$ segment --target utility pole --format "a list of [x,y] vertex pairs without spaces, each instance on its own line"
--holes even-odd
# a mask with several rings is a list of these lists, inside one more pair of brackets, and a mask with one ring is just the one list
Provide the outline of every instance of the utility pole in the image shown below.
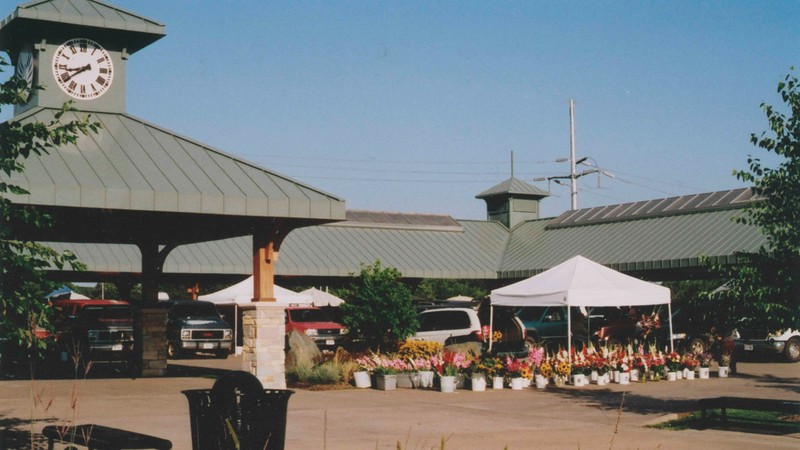
[[[570,99],[569,105],[570,123],[570,156],[568,159],[570,163],[570,171],[569,175],[534,178],[533,181],[551,181],[563,185],[562,179],[570,179],[571,183],[571,211],[578,210],[578,188],[577,181],[580,177],[591,174],[596,173],[607,176],[611,178],[616,178],[613,174],[599,168],[593,158],[588,157],[576,158],[575,134],[574,121],[574,99]],[[591,169],[577,172],[577,165],[582,164],[593,168]],[[554,162],[565,162],[568,158],[559,158]],[[591,160],[595,165],[588,164],[587,160]]]
[[576,172],[576,156],[575,141],[574,118],[574,99],[570,99],[569,105],[570,121],[570,160],[571,170],[570,174],[571,182],[571,210],[578,210],[578,195],[577,180],[578,176]]

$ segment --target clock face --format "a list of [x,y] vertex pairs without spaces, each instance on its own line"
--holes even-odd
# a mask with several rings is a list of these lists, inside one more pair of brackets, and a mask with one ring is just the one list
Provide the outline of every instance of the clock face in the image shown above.
[[110,88],[114,76],[112,59],[105,49],[97,43],[89,39],[81,38],[75,38],[67,41],[58,48],[53,57],[52,65],[54,78],[61,89],[73,98],[84,100],[88,100],[100,97]]

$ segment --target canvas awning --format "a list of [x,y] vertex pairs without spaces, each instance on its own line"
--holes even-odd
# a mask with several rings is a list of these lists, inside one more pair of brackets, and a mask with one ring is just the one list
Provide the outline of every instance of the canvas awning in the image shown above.
[[[234,285],[216,292],[198,296],[199,300],[209,301],[218,305],[233,304],[241,305],[251,303],[254,293],[253,275],[246,279]],[[274,293],[277,303],[281,305],[308,305],[312,304],[312,297],[307,294],[299,293],[274,285]]]
[[538,275],[492,291],[490,297],[492,307],[497,306],[566,306],[568,313],[568,347],[571,348],[571,320],[570,307],[631,306],[667,304],[669,308],[670,324],[670,336],[672,335],[671,310],[671,296],[668,288],[634,278],[611,269],[578,255]]
[[324,291],[314,288],[310,288],[300,292],[300,294],[310,295],[313,305],[318,307],[323,306],[328,306],[337,307],[344,303],[344,300],[334,295]]

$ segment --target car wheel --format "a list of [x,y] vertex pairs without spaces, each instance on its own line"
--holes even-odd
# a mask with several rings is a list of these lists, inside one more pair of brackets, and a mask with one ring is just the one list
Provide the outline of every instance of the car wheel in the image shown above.
[[226,350],[219,350],[221,351],[217,351],[215,355],[217,359],[227,359],[229,352]]
[[173,359],[180,359],[181,355],[180,351],[175,346],[172,342],[169,342],[168,345],[167,350],[167,354],[168,358]]
[[792,337],[787,343],[784,351],[786,359],[790,362],[796,362],[800,361],[800,338],[796,337]]
[[700,354],[705,352],[706,350],[705,342],[699,338],[693,338],[689,344],[689,351],[694,354]]

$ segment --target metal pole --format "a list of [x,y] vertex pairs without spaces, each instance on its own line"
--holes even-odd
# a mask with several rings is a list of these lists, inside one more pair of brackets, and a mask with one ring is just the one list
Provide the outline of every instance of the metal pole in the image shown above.
[[490,305],[490,320],[489,341],[489,351],[491,352],[492,348],[493,340],[492,341],[493,331],[493,305]]
[[669,303],[668,304],[669,322],[670,344],[670,352],[674,352],[673,337],[673,330],[671,306],[671,302]]
[[570,150],[571,158],[570,156],[571,172],[570,176],[571,180],[571,210],[578,210],[578,203],[577,199],[578,193],[577,184],[576,161],[575,136],[574,123],[574,99],[570,99],[569,107],[570,117]]
[[567,307],[568,325],[568,356],[570,364],[571,364],[571,340],[572,336],[571,325],[571,308],[568,303]]

